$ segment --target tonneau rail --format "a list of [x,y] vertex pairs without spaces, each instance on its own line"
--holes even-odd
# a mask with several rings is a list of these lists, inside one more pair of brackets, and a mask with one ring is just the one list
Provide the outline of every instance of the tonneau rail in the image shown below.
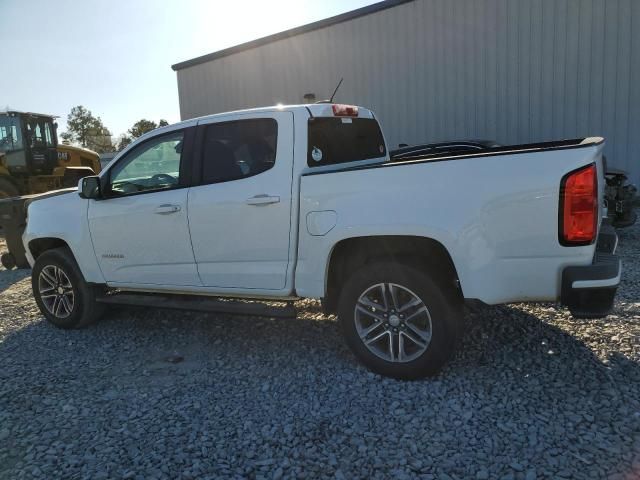
[[510,155],[526,153],[533,153],[574,149],[587,148],[600,145],[604,143],[604,138],[600,137],[588,137],[584,138],[572,139],[526,144],[499,146],[476,151],[471,151],[463,153],[455,154],[448,152],[411,156],[374,164],[364,165],[358,165],[338,164],[336,169],[317,171],[311,170],[302,173],[302,176],[309,176],[330,173],[390,167],[430,162],[447,161],[480,157]]

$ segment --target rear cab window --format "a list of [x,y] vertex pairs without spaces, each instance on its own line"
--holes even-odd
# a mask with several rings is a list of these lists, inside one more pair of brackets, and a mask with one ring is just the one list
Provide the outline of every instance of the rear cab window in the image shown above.
[[316,116],[309,119],[308,124],[308,142],[307,163],[309,167],[317,167],[385,157],[386,149],[383,136],[378,122],[372,118],[342,117],[320,117]]

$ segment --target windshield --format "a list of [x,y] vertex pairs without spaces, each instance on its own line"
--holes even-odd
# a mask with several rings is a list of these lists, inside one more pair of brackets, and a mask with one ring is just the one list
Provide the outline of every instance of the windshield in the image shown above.
[[31,148],[54,147],[53,137],[52,133],[53,129],[52,123],[49,119],[36,117],[31,117],[26,120],[26,128],[27,142]]
[[0,151],[5,152],[23,149],[22,136],[20,132],[19,119],[15,117],[11,117],[6,115],[0,115]]

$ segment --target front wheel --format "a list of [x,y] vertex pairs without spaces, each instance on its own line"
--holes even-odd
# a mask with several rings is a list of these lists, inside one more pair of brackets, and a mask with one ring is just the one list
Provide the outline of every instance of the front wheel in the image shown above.
[[10,270],[11,270],[16,267],[16,261],[14,256],[10,253],[5,253],[0,256],[0,263],[5,269]]
[[44,252],[36,260],[32,274],[32,287],[35,300],[40,310],[47,320],[57,327],[66,329],[81,328],[95,321],[103,311],[103,307],[95,301],[96,289],[86,283],[70,251],[66,248],[59,248]]
[[410,266],[392,262],[380,262],[363,267],[354,273],[347,281],[341,294],[338,312],[339,320],[348,345],[358,358],[371,370],[386,376],[403,379],[414,379],[436,374],[452,354],[455,347],[462,315],[461,303],[457,295],[435,281],[427,274]]

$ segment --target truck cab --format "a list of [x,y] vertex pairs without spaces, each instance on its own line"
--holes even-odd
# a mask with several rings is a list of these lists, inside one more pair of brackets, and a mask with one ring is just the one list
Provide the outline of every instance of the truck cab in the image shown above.
[[4,166],[12,176],[28,175],[51,174],[58,163],[56,126],[53,117],[40,114],[11,111],[0,112],[0,152],[4,153]]

